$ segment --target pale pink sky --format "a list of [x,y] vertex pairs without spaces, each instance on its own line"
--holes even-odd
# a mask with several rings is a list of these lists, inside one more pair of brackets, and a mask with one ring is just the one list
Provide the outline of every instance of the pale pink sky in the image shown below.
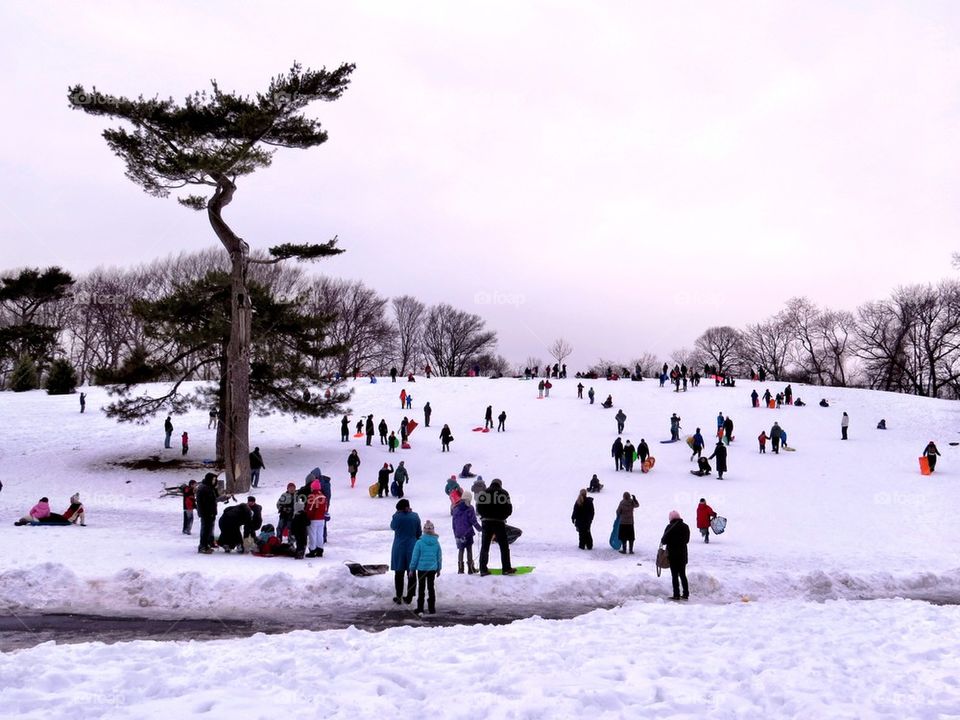
[[182,96],[216,78],[225,89],[256,90],[295,60],[312,67],[356,62],[353,84],[341,100],[312,109],[331,134],[327,144],[310,151],[279,151],[273,167],[241,182],[227,220],[253,246],[323,240],[338,234],[347,253],[315,270],[364,280],[387,296],[412,293],[429,302],[446,301],[484,315],[501,336],[501,352],[514,362],[539,354],[560,334],[576,346],[572,365],[688,346],[707,325],[752,323],[776,311],[794,294],[847,310],[905,284],[955,275],[950,263],[959,225],[960,6],[946,2],[675,3],[647,2],[320,3],[148,2],[82,3],[10,2],[0,6],[4,144],[0,145],[0,268],[59,264],[78,273],[102,264],[131,264],[216,243],[204,216],[148,196],[127,179],[100,136],[98,120],[67,109],[66,87],[79,82],[111,93]]

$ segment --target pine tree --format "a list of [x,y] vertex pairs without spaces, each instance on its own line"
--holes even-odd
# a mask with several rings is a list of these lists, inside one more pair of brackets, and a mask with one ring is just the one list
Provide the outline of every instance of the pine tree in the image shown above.
[[37,389],[39,385],[38,373],[36,365],[30,356],[26,355],[21,355],[13,369],[10,378],[10,388],[15,392],[22,392]]
[[69,394],[74,392],[78,381],[76,371],[67,359],[59,358],[52,362],[47,376],[46,383],[47,393],[51,395]]
[[[106,129],[103,135],[112,151],[126,163],[126,176],[153,196],[162,197],[190,185],[205,189],[211,196],[188,195],[177,198],[183,206],[200,211],[205,210],[212,228],[231,260],[230,330],[223,376],[227,389],[220,423],[225,425],[227,492],[243,492],[249,486],[250,349],[253,312],[248,285],[248,269],[252,262],[249,245],[223,220],[223,211],[234,198],[238,179],[270,165],[276,148],[308,149],[328,140],[319,122],[304,116],[304,109],[314,101],[336,101],[346,89],[355,65],[344,64],[332,71],[303,69],[296,63],[287,74],[274,77],[264,92],[251,97],[223,92],[215,81],[210,92],[196,92],[178,105],[173,99],[116,97],[101,93],[94,87],[88,93],[81,84],[70,88],[68,97],[72,107],[94,115],[111,117],[133,126],[132,132],[124,128]],[[310,260],[337,254],[335,239],[321,244],[283,244],[269,248],[272,263],[291,258]]]

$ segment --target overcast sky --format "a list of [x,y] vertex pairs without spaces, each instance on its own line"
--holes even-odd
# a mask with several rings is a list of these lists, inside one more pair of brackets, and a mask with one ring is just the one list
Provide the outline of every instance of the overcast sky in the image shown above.
[[183,96],[216,78],[226,90],[256,91],[296,60],[310,67],[356,63],[351,86],[339,101],[310,108],[331,134],[326,144],[308,151],[280,150],[272,167],[242,180],[225,219],[254,247],[339,238],[346,254],[316,266],[314,271],[363,280],[388,297],[409,292],[428,302],[445,301],[483,315],[500,334],[500,351],[514,363],[539,354],[560,334],[575,346],[572,368],[605,356],[626,360],[647,350],[661,354],[688,345],[710,324],[744,325],[774,313],[792,296],[805,295],[823,306],[852,309],[901,285],[953,276],[949,255],[958,248],[960,4],[947,2],[664,3],[660,2],[513,2],[474,3],[7,2],[0,6],[3,141],[0,145],[0,268],[57,264],[80,274],[99,265],[126,265],[216,244],[205,215],[147,195],[128,179],[100,136],[103,122],[67,107],[66,87],[77,82],[110,94]]

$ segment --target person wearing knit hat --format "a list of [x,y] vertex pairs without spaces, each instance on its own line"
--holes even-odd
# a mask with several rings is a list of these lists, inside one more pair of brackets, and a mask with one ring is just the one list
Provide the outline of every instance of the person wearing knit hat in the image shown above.
[[[473,494],[469,491],[464,489],[459,501],[451,507],[453,533],[458,551],[458,574],[463,574],[465,569],[464,558],[466,552],[467,572],[474,575],[478,570],[474,564],[473,549],[476,530],[481,532],[482,528],[477,518],[476,512],[472,505]],[[487,490],[484,485],[483,491]]]
[[79,491],[70,497],[70,505],[63,515],[64,519],[74,524],[85,526],[85,514],[83,505],[80,500]]
[[685,571],[688,559],[687,547],[690,537],[690,530],[676,510],[672,510],[669,514],[669,522],[660,541],[661,545],[665,545],[668,551],[673,591],[672,600],[685,600],[689,598],[689,587]]
[[423,613],[426,599],[427,611],[433,615],[436,611],[435,578],[439,575],[442,568],[442,553],[433,522],[428,519],[423,526],[423,534],[415,544],[409,568],[417,574],[417,607],[415,611],[418,615]]

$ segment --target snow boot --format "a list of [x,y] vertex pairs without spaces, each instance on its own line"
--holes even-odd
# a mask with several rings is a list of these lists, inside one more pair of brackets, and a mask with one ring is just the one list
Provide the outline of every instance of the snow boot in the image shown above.
[[478,571],[474,564],[473,563],[469,563],[468,568],[468,574],[476,574]]
[[463,562],[462,561],[458,563],[458,574],[464,574],[465,570],[465,566]]

